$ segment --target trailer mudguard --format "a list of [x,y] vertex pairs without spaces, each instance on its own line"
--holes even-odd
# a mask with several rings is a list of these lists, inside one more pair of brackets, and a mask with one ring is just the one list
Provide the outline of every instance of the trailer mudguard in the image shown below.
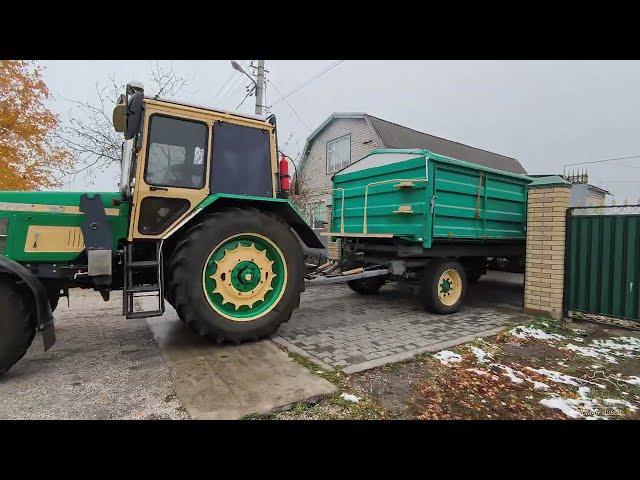
[[200,213],[215,210],[219,208],[227,208],[238,207],[245,208],[249,207],[275,214],[288,224],[295,232],[306,247],[310,249],[324,249],[324,246],[310,227],[301,216],[293,204],[287,199],[227,194],[213,194],[208,197],[198,205],[192,214],[187,217],[184,221],[169,232],[167,236],[182,228],[194,218],[197,218]]
[[26,284],[33,295],[36,308],[36,325],[37,331],[41,332],[43,338],[44,350],[47,351],[55,342],[54,320],[46,290],[41,281],[30,271],[20,264],[0,254],[0,273],[6,273],[21,280]]

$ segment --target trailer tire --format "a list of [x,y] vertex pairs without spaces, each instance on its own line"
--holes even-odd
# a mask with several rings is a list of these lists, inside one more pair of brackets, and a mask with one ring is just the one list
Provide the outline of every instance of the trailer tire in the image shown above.
[[369,295],[376,294],[385,283],[387,279],[384,277],[368,277],[370,278],[365,278],[353,280],[347,282],[348,287],[355,292],[362,295]]
[[463,302],[466,291],[467,284],[466,273],[460,262],[453,260],[434,260],[424,269],[421,281],[420,290],[420,297],[423,304],[427,309],[435,313],[442,314],[450,314],[458,311]]
[[288,321],[292,313],[299,305],[300,295],[304,288],[304,258],[298,242],[287,225],[276,216],[253,208],[247,209],[234,208],[226,211],[210,214],[199,223],[188,230],[178,242],[169,262],[168,296],[181,319],[193,332],[221,343],[225,341],[236,343],[263,338],[273,334],[283,322]]
[[35,317],[32,306],[34,301],[27,301],[28,292],[20,288],[14,278],[2,276],[0,280],[0,323],[0,376],[5,373],[25,355],[35,336],[36,330]]

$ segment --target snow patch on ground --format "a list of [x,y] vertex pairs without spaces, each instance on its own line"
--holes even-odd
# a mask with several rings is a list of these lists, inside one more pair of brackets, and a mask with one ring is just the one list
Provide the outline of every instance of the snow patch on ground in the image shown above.
[[549,389],[549,386],[546,384],[542,382],[532,380],[528,380],[532,382],[535,390],[545,390],[545,391]]
[[463,359],[459,354],[452,352],[448,350],[443,350],[433,355],[437,359],[443,364],[450,365],[453,363],[458,363]]
[[629,376],[628,379],[619,379],[622,381],[629,384],[634,385],[640,385],[640,377],[634,376]]
[[[640,354],[640,340],[634,337],[625,337],[620,336],[610,338],[605,340],[601,339],[595,340],[589,345],[585,346],[581,346],[571,343],[561,348],[575,352],[581,356],[600,359],[610,363],[618,363],[615,357],[637,358]],[[576,337],[574,340],[578,340]]]
[[604,386],[587,380],[577,378],[570,375],[564,374],[560,372],[550,370],[543,368],[535,369],[531,367],[525,367],[529,370],[537,373],[547,378],[556,383],[560,383],[565,384],[572,386],[579,387],[586,383],[589,384],[595,385],[601,388],[604,388]]
[[344,399],[346,401],[354,403],[358,403],[360,400],[360,398],[352,394],[344,393],[343,392],[340,396],[340,398]]
[[591,413],[585,418],[594,419],[603,418],[593,414],[598,405],[595,401],[580,399],[570,399],[558,397],[556,397],[542,399],[540,403],[548,408],[557,409],[564,413],[567,417],[576,419],[585,417],[584,413]]
[[634,358],[640,354],[640,339],[633,337],[623,337],[619,336],[617,337],[613,337],[606,340],[599,339],[592,342],[592,344],[595,348],[604,353],[610,353],[614,355],[630,358]]
[[601,348],[596,348],[588,346],[586,347],[578,346],[571,343],[561,348],[575,352],[582,356],[594,358],[603,359],[610,363],[618,363],[613,356],[608,354],[608,350]]
[[504,376],[507,376],[512,382],[517,384],[521,384],[525,381],[532,383],[535,390],[543,390],[545,391],[549,389],[548,385],[542,382],[536,381],[530,378],[523,373],[510,367],[501,364],[493,363],[489,367],[493,369],[498,369],[502,371]]
[[587,400],[589,399],[589,395],[591,390],[590,387],[582,386],[578,388],[578,393],[581,399],[583,400]]
[[500,364],[492,363],[489,368],[496,368],[503,371],[503,375],[508,377],[513,383],[522,384],[526,378],[521,372],[514,370],[510,367]]
[[525,339],[550,340],[561,340],[565,338],[564,336],[557,334],[551,334],[543,331],[543,330],[532,327],[524,326],[518,326],[508,331],[508,333],[518,338]]
[[635,412],[637,409],[637,407],[627,401],[618,399],[603,399],[604,403],[608,405],[612,405],[614,406],[621,405]]
[[487,376],[488,374],[488,372],[483,370],[472,368],[468,368],[467,371],[469,371],[478,375],[483,376]]
[[491,356],[486,352],[480,348],[470,345],[469,348],[476,358],[477,362],[484,363],[486,360],[486,358],[491,358]]

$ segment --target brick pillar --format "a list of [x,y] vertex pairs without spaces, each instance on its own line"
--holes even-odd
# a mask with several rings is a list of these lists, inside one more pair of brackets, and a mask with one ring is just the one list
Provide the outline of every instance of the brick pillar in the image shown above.
[[557,319],[562,318],[563,306],[565,248],[566,211],[568,207],[571,193],[571,184],[559,176],[541,178],[531,183],[528,188],[525,285],[524,304],[525,311],[544,312]]

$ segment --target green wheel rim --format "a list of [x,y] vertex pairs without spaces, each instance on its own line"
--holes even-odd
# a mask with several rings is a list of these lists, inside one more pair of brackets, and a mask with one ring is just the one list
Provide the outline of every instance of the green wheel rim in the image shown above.
[[253,233],[243,233],[227,238],[213,249],[206,261],[203,270],[203,287],[206,298],[213,309],[222,316],[235,321],[249,321],[257,319],[267,314],[277,305],[285,290],[287,281],[287,267],[283,254],[274,242],[264,236]]

